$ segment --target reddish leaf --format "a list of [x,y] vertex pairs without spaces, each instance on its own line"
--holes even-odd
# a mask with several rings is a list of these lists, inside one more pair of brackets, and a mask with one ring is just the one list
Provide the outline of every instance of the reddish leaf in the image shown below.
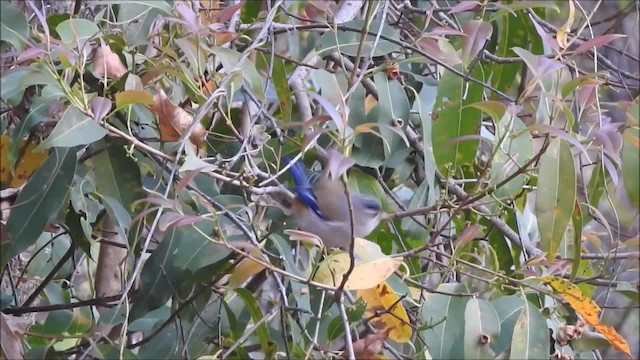
[[473,10],[481,4],[477,1],[463,1],[451,8],[448,14],[450,14],[467,11]]
[[464,25],[463,31],[467,36],[462,38],[462,60],[464,64],[469,64],[470,61],[474,59],[483,48],[487,40],[491,37],[493,29],[490,23],[480,20],[470,20]]
[[235,13],[236,12],[241,8],[244,2],[245,1],[241,1],[233,5],[227,7],[219,11],[217,15],[216,20],[222,23],[224,23],[228,22]]
[[550,48],[556,52],[559,52],[559,46],[557,42],[552,35],[549,34],[545,32],[539,24],[534,20],[532,20],[532,21],[537,32],[544,44],[548,45]]
[[435,28],[431,30],[428,34],[430,36],[441,36],[452,35],[465,36],[467,35],[462,32],[451,28],[445,27],[435,27]]
[[93,118],[99,123],[108,113],[111,109],[112,101],[109,99],[101,97],[95,97],[91,102],[91,110],[93,114]]
[[618,34],[605,34],[589,40],[583,43],[576,48],[574,52],[576,55],[584,53],[590,50],[591,48],[596,47],[596,48],[604,45],[618,38],[622,37],[626,37],[626,35]]

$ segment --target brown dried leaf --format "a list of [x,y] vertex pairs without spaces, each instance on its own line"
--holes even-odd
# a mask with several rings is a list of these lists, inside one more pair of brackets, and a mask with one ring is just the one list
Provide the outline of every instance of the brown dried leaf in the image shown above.
[[[374,334],[368,334],[363,338],[353,343],[353,347],[354,353],[356,359],[370,359],[377,358],[377,354],[380,352],[389,333],[389,329],[385,329]],[[343,358],[347,358],[346,351],[340,356]]]
[[116,53],[111,51],[110,47],[105,44],[96,49],[94,57],[94,72],[97,77],[105,77],[112,79],[117,79],[123,76],[128,71]]
[[[154,104],[149,108],[158,115],[160,132],[160,137],[162,141],[177,141],[181,136],[191,125],[193,118],[187,111],[177,106],[172,104],[162,89],[157,88],[157,93],[154,97]],[[192,132],[189,138],[194,145],[199,146],[203,143],[206,131],[202,125],[198,123]]]
[[26,318],[15,317],[2,313],[0,316],[0,342],[2,353],[2,359],[23,359],[23,348],[21,343],[21,339],[29,326],[31,325],[31,321]]

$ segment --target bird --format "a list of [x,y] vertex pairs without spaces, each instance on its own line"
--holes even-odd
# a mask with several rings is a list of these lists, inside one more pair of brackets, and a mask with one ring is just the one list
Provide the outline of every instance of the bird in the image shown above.
[[[353,166],[353,160],[346,158],[334,150],[329,150],[327,162],[322,175],[311,174],[300,161],[293,162],[289,167],[289,171],[294,183],[293,191],[295,195],[291,209],[293,214],[297,221],[300,230],[318,235],[326,248],[332,248],[349,249],[352,239],[350,211],[344,185],[338,178],[348,167]],[[362,194],[350,194],[353,216],[353,236],[363,238],[370,234],[379,224],[384,213],[380,202],[376,198]],[[292,161],[291,157],[285,156],[284,161],[289,165]]]

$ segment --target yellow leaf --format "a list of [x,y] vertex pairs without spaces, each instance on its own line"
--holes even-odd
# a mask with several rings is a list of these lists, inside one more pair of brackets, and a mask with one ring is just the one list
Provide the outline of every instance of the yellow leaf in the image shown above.
[[365,113],[368,114],[371,109],[377,104],[377,100],[371,95],[367,95],[367,96],[365,99]]
[[[234,289],[239,287],[243,284],[250,278],[258,273],[264,269],[264,266],[257,262],[249,258],[244,258],[236,265],[232,273],[229,278],[227,286],[230,289]],[[255,248],[250,248],[252,249],[248,252],[252,255],[257,258],[261,258],[264,262],[269,262],[268,259],[262,256],[259,249]]]
[[239,287],[251,277],[255,275],[261,271],[265,267],[257,262],[251,259],[245,258],[236,266],[234,270],[229,279],[227,286],[230,289],[234,289]]
[[[388,278],[399,267],[403,260],[402,258],[392,258],[384,255],[377,244],[361,238],[356,238],[354,249],[355,266],[346,283],[344,289],[349,290],[367,289],[374,287]],[[344,252],[334,252],[319,264],[314,276],[314,280],[321,283],[333,286],[339,286],[342,282],[343,277],[347,272],[350,266],[350,257],[348,253]]]
[[[372,317],[371,321],[380,332],[389,331],[389,337],[399,343],[406,343],[410,342],[412,331],[406,311],[396,293],[386,281],[379,284],[374,288],[362,290],[358,290],[357,294],[367,305],[365,316]],[[375,318],[376,314],[381,314]]]
[[573,23],[575,16],[575,6],[573,0],[569,0],[568,5],[569,3],[569,14],[567,20],[563,26],[559,28],[556,34],[556,40],[561,49],[565,49],[569,46],[568,35],[571,31],[571,27]]
[[558,277],[549,276],[540,279],[545,283],[549,285],[556,293],[560,294],[567,303],[591,326],[604,336],[614,348],[623,352],[631,359],[629,344],[626,341],[613,327],[600,323],[598,315],[600,313],[600,309],[596,303],[589,297],[583,294],[578,287],[566,280]]
[[[0,182],[4,184],[8,184],[9,187],[16,188],[24,184],[29,177],[44,161],[48,156],[48,152],[33,152],[33,150],[36,146],[36,144],[30,143],[24,150],[24,152],[12,175],[8,160],[8,155],[10,138],[6,135],[2,135],[0,138]],[[20,142],[20,149],[23,149],[26,141],[22,140]]]

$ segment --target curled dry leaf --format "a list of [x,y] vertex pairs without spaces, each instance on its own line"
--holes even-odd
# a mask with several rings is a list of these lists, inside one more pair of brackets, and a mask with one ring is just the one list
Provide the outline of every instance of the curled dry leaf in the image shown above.
[[[355,266],[348,279],[344,287],[345,290],[350,290],[369,289],[375,287],[386,279],[398,269],[404,259],[398,257],[394,258],[386,256],[380,249],[378,245],[365,239],[359,238],[355,238],[354,254],[355,258]],[[348,253],[339,251],[333,253],[320,263],[314,276],[314,280],[323,284],[334,286],[340,285],[344,276],[348,271],[350,266],[350,257]]]
[[299,230],[289,229],[284,231],[285,235],[289,235],[289,240],[294,241],[298,241],[320,247],[323,245],[322,241],[317,235],[307,232]]
[[[389,330],[386,329],[374,334],[368,334],[363,338],[353,343],[353,347],[354,353],[356,359],[373,359],[378,358],[377,354],[380,352],[385,341],[389,334]],[[345,351],[341,354],[341,358],[349,358]]]
[[406,310],[397,294],[385,280],[373,288],[358,290],[357,297],[361,298],[367,305],[365,316],[371,318],[371,322],[378,330],[387,332],[390,338],[399,343],[409,343],[412,335],[412,330]]
[[3,359],[23,359],[23,349],[21,341],[26,331],[31,324],[31,320],[25,318],[10,316],[11,315],[0,314],[0,341]]
[[[193,117],[185,110],[177,106],[172,104],[162,89],[158,88],[154,100],[154,104],[149,108],[158,115],[160,131],[160,137],[162,141],[177,141],[181,136],[191,125],[193,121]],[[202,125],[197,123],[189,138],[194,145],[199,146],[203,143],[206,131]]]
[[105,77],[112,79],[117,79],[123,76],[128,71],[116,53],[111,51],[110,47],[106,44],[97,48],[94,57],[94,72],[97,77]]
[[[265,268],[263,265],[249,258],[244,258],[238,262],[229,278],[227,286],[230,289],[234,289],[239,287]],[[253,247],[248,252],[255,257],[261,259],[266,263],[269,263],[268,258],[264,256],[258,248]]]

